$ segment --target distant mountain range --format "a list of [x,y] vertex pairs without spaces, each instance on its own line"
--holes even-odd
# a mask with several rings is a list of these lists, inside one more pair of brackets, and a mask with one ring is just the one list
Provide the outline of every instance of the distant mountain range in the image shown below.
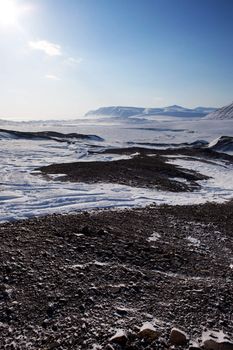
[[232,119],[233,121],[233,103],[230,104],[230,105],[223,107],[209,114],[204,118],[207,119],[221,119],[219,120],[228,119]]
[[[225,119],[229,120],[233,119],[233,102],[229,105],[219,109],[211,107],[197,107],[193,109],[186,108],[178,105],[175,105],[159,108],[129,107],[125,106],[116,106],[102,107],[98,109],[89,111],[85,115],[85,117],[103,117],[126,118],[136,117],[143,118],[157,116],[184,117],[193,118],[197,117],[207,119],[218,119],[222,120]],[[26,122],[12,121],[0,119],[0,125],[11,124],[28,123]],[[62,120],[35,120],[28,122],[39,123],[47,123],[62,122]],[[64,124],[68,120],[63,120]]]
[[95,116],[102,116],[121,117],[125,118],[130,117],[141,116],[139,117],[148,116],[164,116],[187,117],[203,117],[217,110],[216,108],[208,107],[197,107],[194,109],[185,108],[181,106],[175,105],[166,107],[158,108],[131,107],[119,106],[102,107],[96,110],[92,110],[85,114],[86,117]]

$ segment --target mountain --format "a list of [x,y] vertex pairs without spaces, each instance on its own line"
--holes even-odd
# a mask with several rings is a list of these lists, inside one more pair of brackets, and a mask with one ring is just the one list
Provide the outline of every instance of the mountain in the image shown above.
[[86,117],[99,116],[123,117],[124,118],[136,116],[144,117],[149,116],[164,116],[187,117],[203,117],[212,112],[216,110],[215,108],[207,107],[198,107],[194,109],[185,108],[177,105],[173,105],[168,107],[158,108],[131,107],[119,106],[102,107],[96,110],[92,110],[85,114]]
[[230,104],[230,105],[223,107],[209,114],[204,118],[207,119],[221,119],[219,120],[228,119],[232,119],[233,121],[233,103]]
[[117,106],[114,106],[110,107],[102,107],[96,110],[90,111],[84,115],[87,116],[97,115],[100,116],[109,116],[128,117],[138,115],[143,113],[144,109],[145,108],[135,107],[127,107]]
[[210,107],[196,107],[194,110],[194,111],[199,112],[204,114],[208,114],[213,112],[216,111],[216,108]]

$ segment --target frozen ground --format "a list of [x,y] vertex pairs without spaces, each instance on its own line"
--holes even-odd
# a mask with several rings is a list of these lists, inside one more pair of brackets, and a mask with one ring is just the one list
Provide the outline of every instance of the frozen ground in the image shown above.
[[[79,141],[71,143],[60,143],[53,141],[11,139],[5,135],[0,135],[0,159],[1,163],[0,174],[0,221],[19,219],[39,215],[56,212],[69,212],[81,209],[142,206],[153,203],[160,204],[166,203],[171,204],[186,204],[203,203],[207,201],[222,202],[233,197],[233,187],[232,166],[222,162],[214,163],[204,163],[197,160],[171,160],[186,168],[194,169],[213,178],[209,180],[202,181],[202,190],[191,193],[176,193],[164,192],[146,189],[132,188],[128,186],[105,184],[97,184],[91,185],[60,182],[58,177],[53,180],[44,178],[39,174],[32,174],[35,168],[53,163],[61,163],[82,160],[110,160],[119,159],[118,155],[102,155],[101,151],[107,147],[122,147],[144,143],[160,143],[162,148],[166,148],[166,144],[172,143],[193,142],[197,140],[205,140],[209,142],[223,135],[233,136],[233,121],[201,120],[190,120],[171,118],[161,119],[155,122],[151,116],[147,119],[129,119],[125,120],[114,118],[90,119],[73,122],[66,122],[2,124],[0,128],[28,131],[50,130],[66,133],[74,132],[88,134],[95,134],[104,138],[105,142],[85,141]],[[93,147],[101,152],[95,158],[89,152]]]

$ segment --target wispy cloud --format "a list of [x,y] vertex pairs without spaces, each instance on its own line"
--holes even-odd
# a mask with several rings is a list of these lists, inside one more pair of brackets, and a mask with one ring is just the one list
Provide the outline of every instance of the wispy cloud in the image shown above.
[[47,79],[54,80],[58,81],[61,80],[58,76],[52,74],[49,74],[45,75],[46,80]]
[[69,64],[70,65],[78,65],[84,60],[81,58],[68,57],[65,61],[65,63]]
[[49,56],[60,56],[62,55],[61,46],[57,44],[50,42],[46,40],[41,40],[37,41],[29,41],[28,45],[31,49],[35,50],[39,50],[42,51]]

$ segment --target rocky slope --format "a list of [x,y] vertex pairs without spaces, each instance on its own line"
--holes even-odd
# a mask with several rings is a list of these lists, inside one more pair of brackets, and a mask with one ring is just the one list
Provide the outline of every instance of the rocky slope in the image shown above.
[[[100,349],[117,350],[168,349],[173,344],[176,348],[194,346],[199,348],[204,333],[203,347],[208,350],[220,348],[231,350],[233,346],[229,335],[233,333],[232,311],[233,299],[233,269],[232,202],[221,205],[208,204],[197,206],[170,207],[166,206],[141,209],[114,211],[85,212],[77,215],[56,215],[8,224],[0,225],[1,240],[0,253],[0,349],[35,350],[47,350],[52,349],[67,350]],[[225,334],[219,341],[215,330],[222,330]],[[178,334],[174,329],[179,329]]]

